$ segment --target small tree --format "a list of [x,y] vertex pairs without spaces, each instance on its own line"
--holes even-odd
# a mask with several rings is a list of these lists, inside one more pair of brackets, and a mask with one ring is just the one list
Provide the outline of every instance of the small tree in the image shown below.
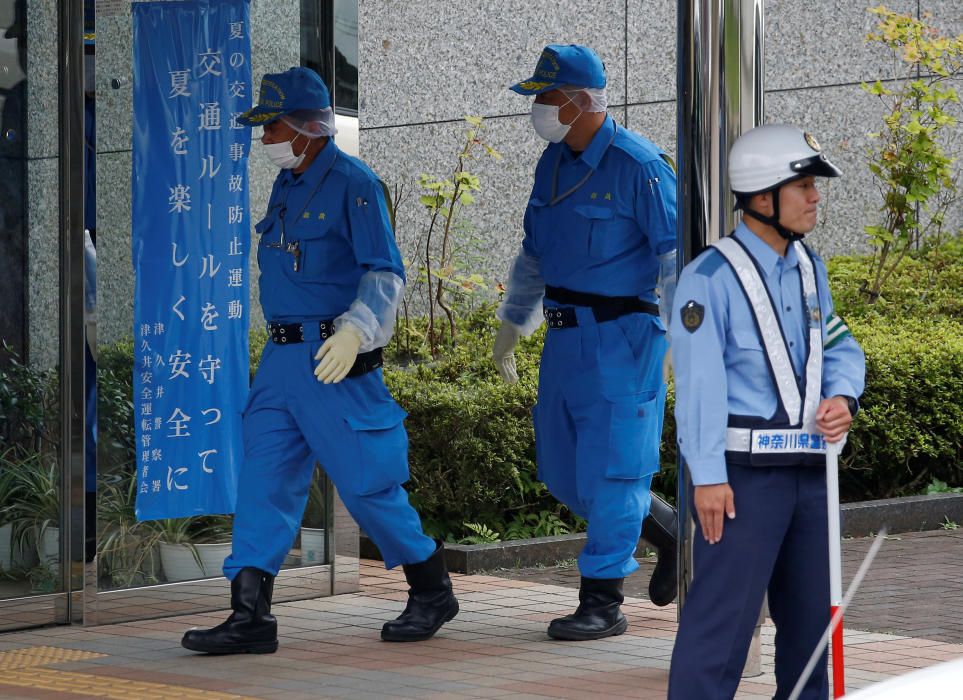
[[955,126],[957,120],[947,111],[951,104],[960,102],[951,82],[963,69],[963,35],[953,38],[942,35],[923,20],[894,12],[883,6],[868,10],[879,17],[875,31],[867,36],[867,42],[881,44],[891,51],[896,68],[897,78],[891,82],[862,83],[863,90],[879,99],[885,109],[883,130],[869,135],[874,140],[868,151],[869,166],[882,199],[881,221],[864,227],[876,251],[871,259],[870,282],[863,290],[871,304],[877,300],[884,285],[906,254],[926,239],[940,240],[946,212],[958,189],[952,170],[954,159],[946,153],[942,141],[948,128]]
[[[475,116],[465,116],[467,124],[463,142],[450,175],[439,177],[423,173],[418,177],[419,201],[429,216],[415,247],[416,260],[406,261],[406,267],[414,267],[415,275],[409,275],[409,292],[403,301],[404,331],[407,352],[411,355],[410,340],[420,332],[411,325],[409,314],[411,297],[419,292],[423,294],[423,307],[427,314],[427,329],[424,337],[432,357],[437,357],[446,334],[453,344],[457,338],[457,316],[453,301],[456,295],[470,294],[485,285],[480,275],[466,271],[465,247],[468,225],[464,218],[464,209],[475,203],[475,194],[481,190],[480,178],[468,170],[472,159],[488,156],[499,160],[502,156],[482,138],[483,118]],[[395,188],[392,211],[393,222],[403,196],[403,190]]]

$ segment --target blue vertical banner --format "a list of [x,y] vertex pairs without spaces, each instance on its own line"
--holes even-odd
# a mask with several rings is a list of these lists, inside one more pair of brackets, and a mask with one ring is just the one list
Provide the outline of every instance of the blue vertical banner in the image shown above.
[[137,447],[137,517],[141,520],[234,512],[237,476],[242,457],[241,414],[248,393],[249,197],[247,161],[251,142],[250,128],[237,123],[237,117],[251,106],[250,26],[248,0],[177,0],[133,3],[133,108],[132,255],[135,277],[134,338],[134,400]]

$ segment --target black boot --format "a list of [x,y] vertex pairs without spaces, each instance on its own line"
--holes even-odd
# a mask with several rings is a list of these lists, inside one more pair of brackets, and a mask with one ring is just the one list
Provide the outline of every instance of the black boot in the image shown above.
[[278,648],[276,618],[270,614],[274,577],[256,568],[242,568],[231,583],[231,605],[233,612],[225,622],[209,630],[192,629],[187,632],[182,639],[182,646],[190,650],[212,654],[256,653],[274,653]]
[[649,513],[643,522],[642,537],[657,550],[657,563],[649,583],[649,596],[652,602],[658,606],[665,606],[675,600],[678,591],[677,576],[677,551],[678,529],[677,511],[653,492]]
[[406,579],[410,587],[408,602],[404,611],[397,619],[384,623],[381,636],[384,641],[404,642],[426,640],[433,636],[444,623],[454,618],[459,611],[459,605],[452,592],[452,586],[444,558],[443,542],[437,541],[437,549],[425,562],[403,566]]
[[553,638],[562,640],[579,641],[599,639],[624,634],[628,622],[620,610],[620,606],[624,599],[622,591],[623,578],[611,579],[594,579],[582,577],[579,592],[580,603],[574,614],[553,620],[548,627],[548,635]]

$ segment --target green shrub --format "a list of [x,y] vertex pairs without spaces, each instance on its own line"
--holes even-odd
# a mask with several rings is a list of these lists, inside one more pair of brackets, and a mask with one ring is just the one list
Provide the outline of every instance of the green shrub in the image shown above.
[[[407,487],[429,533],[449,540],[474,542],[557,534],[583,529],[584,523],[555,501],[536,477],[531,409],[536,400],[538,364],[545,329],[522,341],[516,353],[520,382],[510,387],[500,380],[489,355],[498,324],[492,305],[483,306],[462,317],[457,346],[447,345],[437,360],[409,356],[394,342],[386,355],[385,379],[391,391],[408,413],[411,479]],[[875,304],[869,306],[859,292],[867,271],[865,257],[838,257],[827,262],[838,313],[845,318],[867,355],[867,388],[841,461],[841,494],[847,501],[915,494],[934,481],[963,486],[963,255],[963,242],[953,240],[939,249],[907,257]],[[133,430],[131,393],[132,347],[128,341],[100,350],[101,440],[133,456]],[[677,476],[673,389],[669,385],[662,445],[662,472],[656,476],[652,487],[674,502]],[[255,371],[267,335],[260,328],[251,332],[251,372]]]
[[904,321],[876,320],[871,325],[863,320],[847,320],[867,355],[867,386],[843,456],[840,478],[841,494],[845,500],[873,499],[916,493],[934,478],[953,484],[963,484],[963,323],[950,319],[927,320],[907,317]]
[[839,256],[827,261],[831,287],[837,312],[848,321],[862,319],[869,321],[892,319],[898,321],[908,317],[929,321],[945,318],[963,323],[963,238],[944,244],[944,248],[906,257],[891,278],[876,304],[868,304],[860,290],[868,281],[866,258],[861,256]]
[[914,494],[934,478],[953,484],[963,484],[963,274],[963,239],[956,237],[935,248],[908,255],[894,273],[876,304],[869,305],[860,290],[867,281],[866,258],[858,256],[836,257],[827,263],[837,311],[846,321],[867,355],[867,386],[841,462],[840,484],[843,500],[861,500]]
[[515,386],[502,383],[489,356],[497,324],[491,304],[465,317],[457,346],[447,346],[437,361],[394,366],[389,356],[384,378],[394,396],[408,413],[409,452],[411,479],[407,487],[429,534],[453,541],[475,542],[497,535],[502,539],[569,533],[585,525],[551,497],[544,485],[537,481],[531,408],[536,399],[538,363],[544,333],[540,332],[522,342],[516,355],[521,379]]
[[0,451],[15,447],[27,453],[55,450],[59,444],[60,436],[58,381],[59,375],[54,369],[41,369],[29,364],[24,364],[13,349],[4,342],[0,347]]

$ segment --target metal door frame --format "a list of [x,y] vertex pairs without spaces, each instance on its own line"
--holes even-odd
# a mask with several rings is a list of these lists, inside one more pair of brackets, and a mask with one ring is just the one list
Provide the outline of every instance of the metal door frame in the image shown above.
[[[0,631],[56,624],[79,624],[94,625],[199,612],[226,608],[231,586],[224,578],[217,578],[104,591],[98,589],[97,558],[85,563],[85,529],[88,515],[85,494],[84,217],[84,21],[83,0],[61,0],[57,8],[58,164],[59,224],[57,228],[59,259],[59,331],[60,467],[60,592],[0,600]],[[274,601],[279,602],[358,591],[359,581],[359,551],[358,528],[328,481],[328,564],[283,570],[276,579]],[[333,53],[333,39],[320,50]],[[330,0],[321,0],[320,5],[329,10]],[[333,64],[333,59],[325,55],[324,62]]]

